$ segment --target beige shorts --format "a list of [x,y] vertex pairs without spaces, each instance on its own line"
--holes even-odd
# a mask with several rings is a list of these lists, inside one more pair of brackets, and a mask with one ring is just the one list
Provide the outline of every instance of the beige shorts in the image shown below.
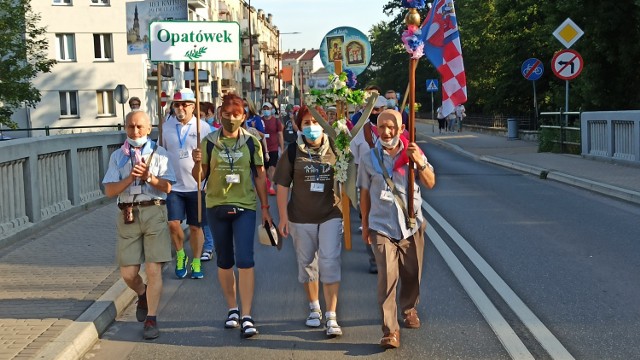
[[116,259],[119,266],[124,266],[139,265],[146,262],[155,263],[169,262],[172,258],[171,253],[171,240],[167,220],[167,210],[165,205],[154,205],[145,207],[135,206],[133,210],[134,214],[134,223],[130,224],[124,224],[122,211],[118,209],[116,218],[117,232]]

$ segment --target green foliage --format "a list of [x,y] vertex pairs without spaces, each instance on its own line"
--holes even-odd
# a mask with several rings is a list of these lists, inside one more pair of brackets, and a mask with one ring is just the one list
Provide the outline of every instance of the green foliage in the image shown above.
[[184,56],[188,57],[190,60],[199,59],[205,52],[206,54],[207,47],[200,47],[199,49],[195,49],[187,51]]
[[537,151],[542,152],[567,153],[580,155],[581,151],[581,134],[579,130],[563,129],[562,132],[564,135],[564,140],[561,139],[561,130],[558,128],[541,127],[538,134],[539,147]]
[[[465,105],[469,113],[500,114],[520,114],[533,112],[533,82],[524,79],[520,72],[521,64],[528,58],[535,57],[543,61],[545,71],[542,78],[535,82],[539,111],[556,111],[565,106],[565,81],[557,78],[551,71],[551,59],[556,52],[564,48],[552,33],[568,16],[586,33],[571,47],[581,54],[585,64],[582,73],[570,83],[570,111],[638,109],[640,102],[640,91],[633,90],[633,85],[640,83],[640,72],[635,64],[640,57],[640,1],[607,2],[592,0],[570,0],[541,2],[532,0],[459,0],[455,3],[467,79],[468,101]],[[389,0],[383,9],[391,18],[390,22],[375,24],[369,32],[372,45],[372,64],[358,79],[362,85],[376,84],[384,90],[391,89],[404,92],[408,79],[409,56],[401,45],[401,33],[406,27],[403,20],[407,10],[402,8],[399,1]],[[430,78],[441,78],[426,57],[419,60],[416,72],[416,101],[431,101],[423,83]],[[423,20],[426,16],[428,9],[420,11]]]
[[48,73],[56,61],[47,58],[48,43],[44,36],[46,29],[37,26],[41,16],[33,13],[29,0],[0,0],[0,123],[15,129],[16,125],[10,118],[16,109],[24,105],[34,108],[41,98],[40,92],[32,85],[31,80],[41,72]]

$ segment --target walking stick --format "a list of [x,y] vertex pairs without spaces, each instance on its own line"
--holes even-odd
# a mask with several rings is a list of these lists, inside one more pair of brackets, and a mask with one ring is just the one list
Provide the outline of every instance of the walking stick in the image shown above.
[[[197,139],[197,148],[200,148],[201,135],[200,128],[200,114],[199,77],[198,62],[195,62],[194,65],[195,95],[196,101],[195,108]],[[198,221],[200,224],[202,221],[202,210],[201,187],[201,183],[202,167],[200,166],[198,170],[197,183],[197,199]]]

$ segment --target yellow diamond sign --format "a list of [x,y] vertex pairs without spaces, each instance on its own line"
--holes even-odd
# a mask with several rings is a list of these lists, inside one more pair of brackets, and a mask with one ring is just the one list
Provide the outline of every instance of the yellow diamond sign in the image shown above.
[[570,48],[584,33],[569,17],[553,32],[554,37],[560,41],[566,48]]

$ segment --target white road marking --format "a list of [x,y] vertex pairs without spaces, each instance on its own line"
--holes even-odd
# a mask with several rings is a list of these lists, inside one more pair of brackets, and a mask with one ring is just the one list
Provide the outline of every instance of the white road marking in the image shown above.
[[437,232],[430,225],[427,229],[427,234],[429,238],[441,255],[458,280],[470,297],[513,360],[528,359],[535,359],[495,306],[474,280],[455,255],[445,243]]
[[[434,209],[423,200],[422,207],[442,228],[460,248],[464,253],[477,268],[518,317],[534,336],[540,344],[548,353],[554,359],[563,360],[575,359],[560,342],[504,281],[491,267],[460,234]],[[428,234],[436,233],[434,230]],[[447,246],[446,250],[451,251]]]

